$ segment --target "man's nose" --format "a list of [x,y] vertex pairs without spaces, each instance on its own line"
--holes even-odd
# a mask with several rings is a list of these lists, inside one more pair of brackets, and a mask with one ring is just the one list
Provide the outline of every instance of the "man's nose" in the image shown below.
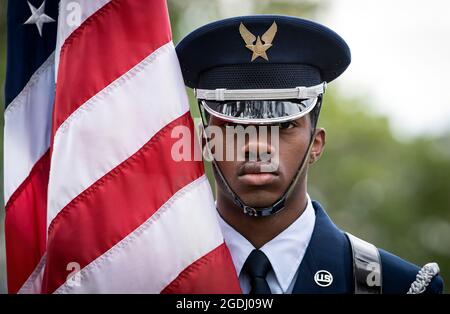
[[245,145],[241,148],[241,152],[245,159],[245,161],[256,161],[269,162],[275,149],[271,143],[271,136],[268,132],[264,133],[259,131],[256,132],[256,136],[251,136],[248,138],[246,138]]

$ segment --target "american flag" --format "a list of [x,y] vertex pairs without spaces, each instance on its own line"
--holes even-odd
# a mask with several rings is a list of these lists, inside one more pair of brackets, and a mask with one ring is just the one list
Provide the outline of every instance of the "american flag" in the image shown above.
[[233,264],[219,228],[211,192],[201,161],[175,161],[171,155],[171,147],[177,139],[170,135],[176,126],[185,126],[194,132],[185,90],[172,40],[166,1],[160,0],[10,0],[8,4],[8,52],[4,144],[5,199],[6,213],[5,223],[8,287],[9,293],[239,293],[240,289]]

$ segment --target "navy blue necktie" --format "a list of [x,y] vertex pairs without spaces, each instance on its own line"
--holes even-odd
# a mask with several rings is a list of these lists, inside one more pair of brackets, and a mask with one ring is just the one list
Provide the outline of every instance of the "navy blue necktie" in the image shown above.
[[243,270],[249,275],[251,287],[250,294],[271,294],[270,288],[266,280],[266,277],[268,273],[272,268],[271,264],[267,257],[262,251],[255,249],[250,254],[245,262],[243,266]]

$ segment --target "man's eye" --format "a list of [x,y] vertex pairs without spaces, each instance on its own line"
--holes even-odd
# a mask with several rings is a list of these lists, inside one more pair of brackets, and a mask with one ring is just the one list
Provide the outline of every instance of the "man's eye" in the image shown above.
[[284,123],[280,123],[279,126],[280,129],[290,129],[296,126],[295,125],[293,122],[282,122]]

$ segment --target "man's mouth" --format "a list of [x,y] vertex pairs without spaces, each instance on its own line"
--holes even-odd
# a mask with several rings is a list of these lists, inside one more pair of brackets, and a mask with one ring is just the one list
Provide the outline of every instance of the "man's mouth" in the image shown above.
[[271,184],[279,180],[279,173],[272,164],[265,162],[245,162],[239,169],[238,175],[238,179],[244,184],[248,185],[261,186]]

